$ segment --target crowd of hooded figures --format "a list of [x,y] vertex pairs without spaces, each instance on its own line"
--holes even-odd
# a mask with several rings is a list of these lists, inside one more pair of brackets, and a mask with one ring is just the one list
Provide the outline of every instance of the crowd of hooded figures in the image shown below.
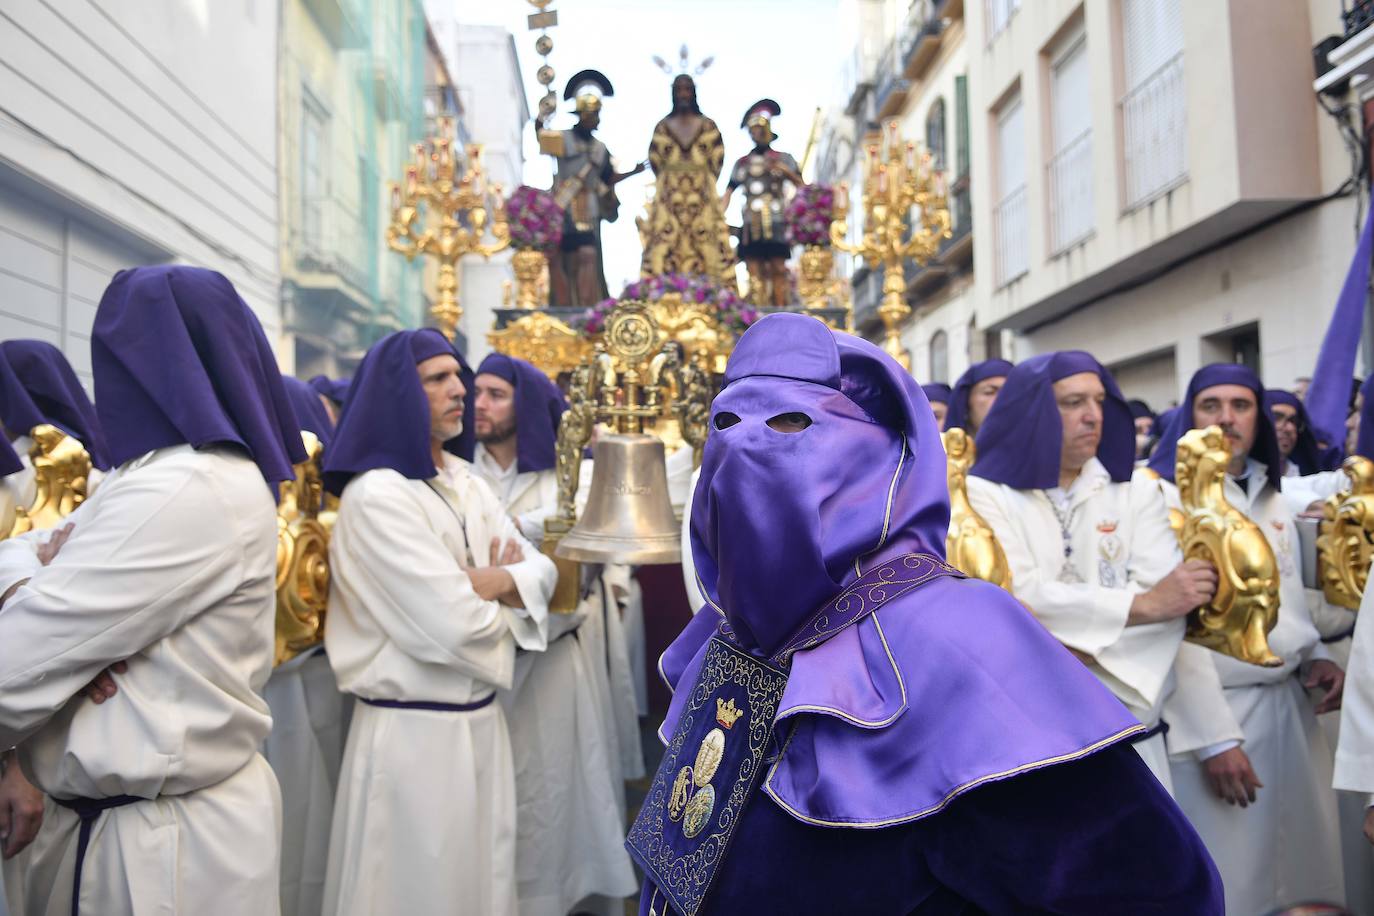
[[[1374,452],[1374,397],[1353,393],[1347,431],[1319,429],[1296,393],[1268,389],[1243,365],[1203,366],[1164,415],[1125,397],[1107,369],[1080,350],[978,363],[952,386],[919,384],[880,349],[801,314],[767,315],[740,338],[723,375],[699,469],[686,448],[668,459],[684,511],[683,574],[693,615],[659,659],[644,659],[645,596],[629,566],[583,566],[572,612],[550,611],[560,572],[540,547],[559,500],[555,444],[565,396],[538,366],[493,353],[474,370],[435,329],[396,331],[372,345],[349,381],[283,377],[257,318],[220,273],[163,265],[119,272],[98,305],[90,342],[91,399],[62,350],[41,341],[0,342],[0,517],[9,528],[0,544],[0,915],[89,914],[368,914],[771,913],[1172,913],[1256,916],[1305,902],[1374,915],[1374,629],[1303,582],[1299,521],[1348,484],[1341,460]],[[1174,456],[1185,433],[1218,425],[1229,450],[1225,499],[1258,527],[1276,559],[1279,598],[1268,666],[1248,663],[1184,639],[1189,613],[1213,600],[1222,580],[1209,562],[1184,559],[1169,513],[1181,508]],[[328,601],[321,642],[283,659],[277,641],[279,487],[307,463],[305,432],[323,445],[318,470],[331,510]],[[1006,555],[1006,588],[967,577],[944,561],[950,506],[941,431],[960,428],[977,443],[966,496]],[[91,463],[81,502],[54,525],[22,524],[46,493],[38,436],[49,426],[78,443]],[[641,745],[646,669],[671,687],[671,705],[652,717],[665,749],[654,773]],[[627,805],[627,783],[648,778],[643,807]]]

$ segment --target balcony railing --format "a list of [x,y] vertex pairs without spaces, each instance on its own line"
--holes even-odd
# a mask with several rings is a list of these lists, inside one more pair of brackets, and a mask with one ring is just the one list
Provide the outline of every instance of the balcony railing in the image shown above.
[[911,0],[900,35],[902,67],[906,79],[917,79],[933,59],[938,49],[943,26],[942,10],[946,0]]
[[1374,23],[1374,0],[1342,0],[1342,16],[1344,24],[1344,36],[1348,38]]
[[1050,255],[1059,254],[1088,237],[1094,229],[1094,214],[1091,130],[1086,130],[1054,156],[1047,167],[1050,207]]
[[1125,191],[1126,209],[1131,211],[1181,184],[1187,179],[1186,108],[1183,56],[1181,51],[1127,94],[1120,103],[1123,129],[1126,186]]
[[989,42],[996,38],[1009,24],[1014,14],[1021,7],[1021,0],[985,0],[985,14],[984,18],[986,31],[985,39]]
[[[357,213],[346,208],[333,198],[325,197],[301,200],[302,218],[296,253],[297,265],[306,270],[335,274],[362,290],[369,289],[369,251],[363,221]],[[374,244],[382,244],[379,238]]]
[[1026,186],[1022,185],[1004,197],[994,208],[994,277],[998,287],[1004,286],[1029,270],[1029,233]]

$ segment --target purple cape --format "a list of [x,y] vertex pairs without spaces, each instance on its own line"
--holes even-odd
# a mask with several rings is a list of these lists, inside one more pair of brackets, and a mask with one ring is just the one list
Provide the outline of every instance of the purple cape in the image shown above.
[[313,433],[325,447],[333,437],[334,426],[316,390],[306,383],[294,377],[284,376],[283,381],[301,430]]
[[567,406],[562,394],[543,372],[529,362],[497,353],[490,353],[480,365],[476,375],[493,374],[513,386],[517,444],[517,473],[538,472],[555,467],[557,431],[561,417]]
[[1340,446],[1322,449],[1317,440],[1304,404],[1294,393],[1280,389],[1266,389],[1264,396],[1265,411],[1273,422],[1273,407],[1277,404],[1284,404],[1296,410],[1299,431],[1294,449],[1287,459],[1298,468],[1302,476],[1339,468],[1343,455]]
[[952,390],[949,385],[942,383],[929,383],[921,385],[921,389],[929,402],[940,402],[949,405],[952,395]]
[[94,407],[64,354],[52,344],[36,340],[11,340],[0,343],[0,419],[11,436],[25,435],[36,426],[46,423],[53,425],[81,442],[90,456],[94,467],[107,471],[110,466],[108,449]]
[[1095,358],[1083,351],[1063,351],[1034,356],[1014,367],[976,437],[977,455],[971,474],[1021,490],[1058,487],[1063,434],[1060,414],[1052,385],[1067,376],[1089,372],[1098,375],[1107,394],[1103,409],[1102,435],[1096,455],[1115,482],[1129,481],[1134,467],[1135,435],[1131,411],[1111,374]]
[[1312,424],[1321,439],[1332,444],[1344,442],[1344,424],[1349,411],[1351,386],[1367,303],[1372,251],[1374,247],[1374,209],[1370,210],[1326,331],[1306,398],[1306,407]]
[[949,400],[949,411],[945,420],[944,429],[963,428],[968,431],[969,411],[968,399],[972,389],[978,383],[990,378],[1009,376],[1013,368],[1013,363],[1002,359],[991,359],[971,365],[957,380]]
[[308,383],[312,389],[328,398],[338,406],[342,406],[347,396],[351,380],[346,378],[332,379],[324,375],[317,375],[309,379]]
[[213,443],[230,443],[245,449],[270,484],[293,478],[292,464],[306,460],[298,426],[273,355],[258,320],[227,279],[215,271],[183,266],[152,266],[119,271],[105,291],[96,312],[91,341],[97,414],[108,444],[110,464],[116,466],[152,450],[185,443],[197,449]]
[[1171,413],[1165,412],[1169,420],[1161,426],[1160,439],[1149,459],[1148,467],[1169,481],[1174,481],[1179,439],[1194,427],[1192,411],[1195,399],[1200,392],[1215,385],[1230,384],[1248,387],[1256,396],[1258,409],[1256,437],[1249,454],[1254,459],[1264,464],[1269,482],[1276,491],[1281,489],[1282,462],[1272,421],[1267,410],[1263,409],[1264,389],[1257,375],[1249,368],[1239,364],[1217,363],[1201,367],[1191,378],[1180,406]]
[[324,480],[327,491],[339,495],[354,476],[375,468],[390,468],[411,479],[427,479],[437,475],[430,449],[430,406],[415,366],[437,355],[450,354],[458,360],[466,393],[463,432],[443,445],[446,451],[471,461],[475,441],[471,431],[473,376],[463,357],[438,330],[427,328],[393,332],[371,346],[355,373],[324,463]]
[[[692,510],[691,544],[706,605],[665,653],[659,667],[670,687],[695,682],[709,639],[724,616],[745,649],[766,655],[788,639],[805,619],[872,567],[916,551],[943,558],[949,515],[943,447],[927,402],[914,380],[882,351],[863,340],[831,331],[812,317],[782,313],[764,317],[742,336],[727,366],[725,390],[717,397]],[[1106,690],[1007,593],[983,581],[939,578],[908,593],[817,646],[796,654],[774,729],[787,743],[765,777],[764,792],[797,820],[820,826],[874,827],[924,818],[976,786],[1086,755],[1144,730]],[[797,434],[774,431],[765,421],[784,413],[804,413],[812,424]],[[659,736],[672,733],[686,701],[685,690],[676,695]]]

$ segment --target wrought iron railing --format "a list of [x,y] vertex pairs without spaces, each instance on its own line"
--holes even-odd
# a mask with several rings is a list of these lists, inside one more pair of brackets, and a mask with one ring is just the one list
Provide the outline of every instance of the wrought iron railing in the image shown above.
[[1127,210],[1139,207],[1182,183],[1187,177],[1187,115],[1183,60],[1181,51],[1124,96],[1120,104],[1123,128],[1125,169],[1125,201]]
[[1029,228],[1027,206],[1027,188],[1023,185],[1005,196],[994,208],[994,276],[997,287],[1004,286],[1029,270]]
[[1090,235],[1094,227],[1094,207],[1091,130],[1086,130],[1054,156],[1047,166],[1049,198],[1050,255],[1059,254]]
[[1349,37],[1359,32],[1374,23],[1374,0],[1342,0],[1342,16],[1344,24],[1344,37]]

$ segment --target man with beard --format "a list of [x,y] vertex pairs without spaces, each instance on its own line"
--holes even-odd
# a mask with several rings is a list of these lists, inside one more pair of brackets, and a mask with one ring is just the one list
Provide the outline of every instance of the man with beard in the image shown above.
[[602,259],[601,221],[614,222],[618,216],[618,202],[613,187],[620,181],[645,170],[642,163],[627,173],[615,173],[607,146],[593,135],[600,123],[603,99],[614,94],[610,81],[597,70],[583,70],[568,81],[563,99],[573,101],[578,122],[571,130],[545,130],[542,116],[535,123],[541,153],[555,157],[556,167],[553,194],[564,210],[564,226],[558,254],[550,258],[550,287],[555,305],[590,307],[608,295]]
[[[1330,659],[1313,622],[1301,576],[1299,539],[1294,514],[1281,497],[1281,459],[1272,422],[1262,408],[1264,388],[1252,370],[1237,364],[1213,364],[1199,369],[1191,379],[1179,410],[1164,432],[1149,467],[1162,478],[1167,501],[1181,508],[1174,476],[1178,440],[1189,430],[1217,425],[1224,431],[1232,456],[1224,486],[1227,501],[1259,526],[1273,551],[1280,576],[1277,623],[1268,636],[1269,647],[1282,662],[1273,668],[1252,664],[1215,652],[1211,656],[1225,692],[1229,721],[1219,724],[1238,727],[1244,738],[1170,756],[1175,794],[1214,856],[1225,883],[1228,911],[1237,915],[1264,912],[1296,899],[1340,899],[1344,892],[1335,795],[1332,790],[1332,751],[1315,715],[1339,708],[1345,675]],[[1163,713],[1167,722],[1198,715],[1195,682],[1180,668],[1178,688]],[[1315,708],[1304,691],[1305,687],[1324,691]]]
[[993,406],[1000,390],[1013,366],[1011,362],[1001,359],[990,359],[970,366],[956,381],[950,399],[944,429],[962,428],[971,436],[976,436],[981,423]]
[[490,489],[453,450],[463,430],[466,369],[454,347],[437,330],[397,331],[373,345],[359,367],[324,463],[325,487],[342,498],[330,545],[331,582],[324,646],[341,689],[356,696],[336,797],[323,906],[329,916],[435,912],[511,916],[517,911],[515,868],[515,778],[506,721],[495,693],[512,685],[517,648],[541,652],[546,645],[546,609],[556,581],[554,565],[524,540]]
[[[1034,356],[1012,369],[978,435],[978,454],[967,483],[969,502],[993,529],[1010,563],[1013,593],[1059,641],[1072,650],[1150,731],[1134,746],[1165,788],[1171,785],[1161,710],[1174,685],[1173,669],[1185,631],[1184,615],[1211,599],[1217,587],[1216,571],[1202,560],[1183,561],[1158,485],[1150,478],[1133,479],[1135,439],[1131,412],[1111,375],[1087,352],[1068,351]],[[1211,736],[1208,743],[1240,736],[1238,729]],[[1219,688],[1212,699],[1223,706]]]
[[697,274],[733,283],[734,256],[729,244],[729,231],[715,186],[724,162],[724,143],[716,123],[702,114],[697,101],[696,84],[691,76],[681,73],[672,81],[672,111],[655,125],[647,157],[656,177],[656,190],[648,210],[648,219],[639,227],[645,244],[640,275],[647,277],[670,273]]
[[[623,786],[610,756],[617,747],[611,715],[601,577],[573,613],[550,615],[547,651],[517,653],[512,688],[500,695],[509,722],[516,777],[516,870],[520,912],[525,916],[564,916],[588,897],[624,898],[635,891],[633,872],[623,846]],[[474,466],[533,545],[543,542],[543,520],[558,508],[555,447],[559,420],[566,406],[562,395],[544,373],[528,362],[493,352],[481,363],[476,376]]]

